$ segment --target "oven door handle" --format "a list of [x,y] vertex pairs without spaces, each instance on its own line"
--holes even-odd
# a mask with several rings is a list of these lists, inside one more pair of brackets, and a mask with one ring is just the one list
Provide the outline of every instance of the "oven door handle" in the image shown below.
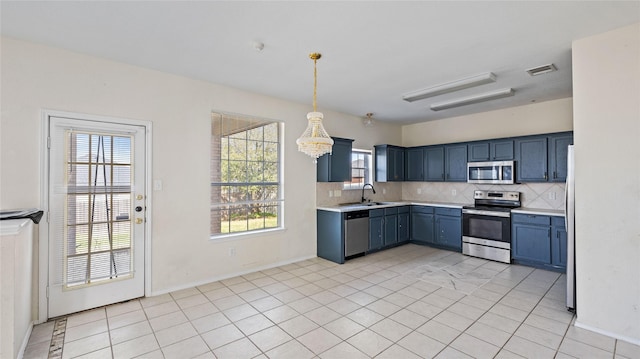
[[490,216],[495,217],[500,217],[509,218],[510,216],[510,212],[496,212],[483,210],[467,209],[463,209],[462,213],[478,215]]

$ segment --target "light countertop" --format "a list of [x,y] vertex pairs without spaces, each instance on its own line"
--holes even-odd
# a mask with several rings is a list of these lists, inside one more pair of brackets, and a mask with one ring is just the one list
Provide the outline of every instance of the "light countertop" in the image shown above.
[[[471,204],[436,202],[406,201],[386,201],[384,202],[373,202],[369,204],[347,204],[331,206],[318,206],[317,209],[320,210],[336,212],[346,212],[384,208],[391,207],[411,205],[423,206],[442,207],[463,209],[462,207]],[[512,213],[532,214],[552,216],[564,216],[564,210],[544,209],[521,207],[512,210]]]

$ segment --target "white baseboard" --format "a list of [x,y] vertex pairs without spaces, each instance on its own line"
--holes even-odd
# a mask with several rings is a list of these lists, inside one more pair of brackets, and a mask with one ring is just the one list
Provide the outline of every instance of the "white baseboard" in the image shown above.
[[633,344],[640,346],[640,338],[633,338],[625,336],[615,333],[611,332],[579,322],[577,318],[574,324],[577,327],[588,330],[593,332],[611,337],[620,340]]
[[34,323],[35,322],[31,322],[26,332],[16,358],[21,359],[24,357],[24,354],[33,329]]
[[269,269],[285,265],[310,259],[318,257],[315,255],[309,255],[311,256],[306,256],[292,259],[280,262],[272,263],[262,266],[252,268],[247,270],[223,275],[196,282],[189,283],[182,285],[151,292],[151,294],[146,296],[155,296],[190,288],[202,285],[235,277],[255,272]]

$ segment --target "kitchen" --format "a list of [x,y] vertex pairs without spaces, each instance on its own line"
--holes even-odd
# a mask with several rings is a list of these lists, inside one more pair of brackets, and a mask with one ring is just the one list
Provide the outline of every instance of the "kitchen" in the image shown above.
[[[216,85],[211,85],[181,77],[25,41],[3,38],[2,197],[2,208],[40,207],[40,177],[41,109],[46,108],[135,118],[154,119],[154,179],[162,180],[163,188],[153,192],[153,237],[150,296],[161,295],[218,278],[247,272],[315,255],[315,239],[307,224],[315,223],[316,205],[359,201],[359,191],[342,191],[342,197],[329,197],[328,192],[342,189],[315,184],[315,165],[306,157],[298,154],[292,141],[304,128],[304,114],[309,111],[309,101],[296,103]],[[578,237],[584,238],[585,246],[578,250],[578,269],[584,273],[583,282],[578,277],[578,298],[584,323],[591,328],[631,340],[638,340],[638,329],[627,324],[637,322],[637,283],[637,247],[633,239],[637,233],[637,147],[637,107],[623,104],[635,103],[637,96],[637,72],[634,48],[622,50],[637,37],[636,26],[575,41],[573,48],[573,96],[514,108],[400,126],[379,121],[372,127],[363,127],[360,117],[325,110],[325,125],[332,136],[355,139],[354,148],[371,148],[375,145],[389,143],[407,147],[554,132],[573,131],[579,152],[576,171],[581,180],[576,191],[583,193],[577,212]],[[285,232],[272,233],[219,243],[209,242],[208,159],[190,159],[194,164],[185,166],[188,175],[174,173],[172,165],[199,153],[208,153],[209,116],[212,108],[284,119],[287,123],[286,168],[287,228]],[[464,183],[407,183],[374,183],[377,200],[416,200],[471,203],[470,193]],[[535,184],[518,190],[535,203],[524,207],[561,209],[563,189],[554,184]],[[594,170],[612,178],[603,185],[602,179],[593,175]],[[601,74],[597,70],[608,65],[615,76]],[[237,257],[227,255],[232,246],[237,250]],[[630,62],[621,64],[615,59],[630,58]],[[611,58],[600,55],[620,50]],[[549,200],[549,192],[556,192],[556,200]],[[319,68],[319,79],[328,71]],[[191,120],[189,127],[180,124],[187,119]],[[618,175],[620,168],[625,168],[625,176]],[[175,240],[188,241],[189,247]],[[462,202],[456,196],[468,196]]]

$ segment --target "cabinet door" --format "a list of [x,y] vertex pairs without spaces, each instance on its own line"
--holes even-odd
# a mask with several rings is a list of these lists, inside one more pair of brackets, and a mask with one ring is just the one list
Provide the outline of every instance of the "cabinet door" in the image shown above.
[[426,213],[411,213],[411,240],[414,241],[424,243],[435,243],[434,230],[435,230],[434,221],[434,215]]
[[490,157],[490,151],[489,142],[476,142],[472,143],[469,143],[467,146],[468,162],[489,161]]
[[461,217],[440,216],[436,216],[436,231],[438,234],[438,244],[442,245],[455,250],[461,251],[462,243],[462,228]]
[[543,137],[521,138],[515,140],[516,178],[518,182],[546,182],[548,179],[547,142],[547,136]]
[[369,222],[369,250],[376,250],[382,248],[384,239],[384,230],[383,226],[384,222],[384,217],[370,217]]
[[432,146],[424,148],[424,181],[444,181],[444,147],[440,146]]
[[384,245],[387,246],[397,243],[398,215],[386,215],[384,218]]
[[423,148],[409,148],[405,150],[405,181],[423,181],[423,168],[424,164],[423,155]]
[[504,140],[502,141],[491,141],[490,146],[491,160],[514,160],[514,140]]
[[550,181],[555,182],[565,182],[567,175],[567,162],[568,146],[574,143],[572,134],[564,134],[562,135],[549,136],[549,159]]
[[391,178],[387,179],[394,181],[404,181],[404,149],[393,147],[389,147],[389,160],[392,162],[388,164],[391,169]]
[[467,178],[467,144],[460,144],[458,145],[449,145],[445,146],[445,151],[446,181],[451,181],[466,182]]
[[552,233],[551,243],[552,247],[551,250],[552,256],[552,265],[561,267],[566,268],[567,262],[567,233],[565,228],[563,224],[563,226],[552,226]]
[[333,138],[334,142],[331,154],[326,154],[318,158],[317,163],[317,182],[342,182],[351,180],[351,158],[352,144],[353,140],[338,138]]
[[410,241],[410,229],[409,224],[410,216],[408,212],[404,213],[399,213],[398,216],[397,243],[404,243]]
[[512,225],[512,259],[534,262],[540,264],[551,264],[551,253],[550,232],[551,230],[549,226],[536,226],[516,223]]

